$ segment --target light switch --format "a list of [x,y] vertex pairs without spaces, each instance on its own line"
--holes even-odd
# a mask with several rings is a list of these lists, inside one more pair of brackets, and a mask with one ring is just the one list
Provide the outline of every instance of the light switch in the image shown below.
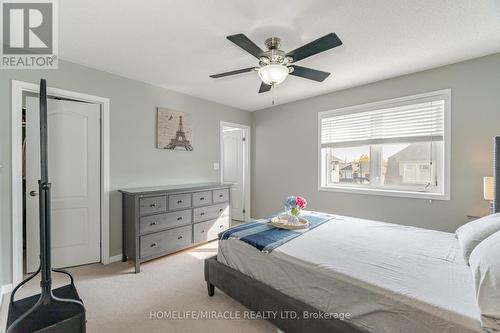
[[219,170],[219,163],[217,162],[215,163],[213,163],[213,169],[215,170]]

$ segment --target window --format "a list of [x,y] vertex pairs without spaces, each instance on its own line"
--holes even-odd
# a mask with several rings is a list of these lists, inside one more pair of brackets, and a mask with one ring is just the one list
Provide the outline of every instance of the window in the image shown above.
[[449,131],[450,89],[424,94],[330,111],[320,112],[319,117],[319,160],[320,164],[319,189],[340,191],[435,199],[449,199]]

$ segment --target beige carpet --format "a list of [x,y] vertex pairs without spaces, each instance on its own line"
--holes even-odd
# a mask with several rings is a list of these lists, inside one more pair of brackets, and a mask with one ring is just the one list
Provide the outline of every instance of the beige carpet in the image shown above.
[[[134,274],[131,264],[118,262],[109,265],[93,264],[70,269],[74,274],[78,290],[87,308],[87,333],[134,332],[219,332],[276,332],[276,328],[267,321],[245,319],[223,320],[216,319],[206,320],[196,320],[150,319],[150,312],[162,311],[246,311],[247,309],[218,290],[213,297],[208,297],[203,274],[203,259],[217,253],[217,241],[198,247],[142,264],[140,274]],[[39,280],[35,279],[18,294],[21,297],[38,292]],[[61,285],[65,278],[59,274],[54,274],[55,286]],[[6,303],[5,299],[1,309],[3,324],[5,321]]]

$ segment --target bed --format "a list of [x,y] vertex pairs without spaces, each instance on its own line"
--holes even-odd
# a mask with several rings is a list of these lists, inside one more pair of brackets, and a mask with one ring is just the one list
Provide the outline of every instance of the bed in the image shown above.
[[286,295],[310,305],[326,313],[351,313],[349,324],[368,332],[413,332],[417,326],[422,333],[447,332],[451,333],[482,332],[475,300],[475,294],[469,267],[465,263],[453,234],[342,216],[335,216],[332,220],[282,245],[269,253],[264,253],[245,243],[233,238],[220,241],[217,261],[235,270],[267,285]]
[[[215,286],[252,310],[264,312],[275,311],[268,319],[285,332],[381,332],[462,333],[485,332],[482,326],[480,310],[476,302],[476,292],[471,269],[465,261],[456,234],[343,216],[331,215],[327,222],[292,239],[266,253],[236,237],[220,238],[218,256],[205,260],[205,274],[209,295],[213,295]],[[298,314],[298,318],[289,318],[290,313]],[[316,313],[316,317],[311,318],[310,313]],[[497,203],[494,210],[499,211]]]

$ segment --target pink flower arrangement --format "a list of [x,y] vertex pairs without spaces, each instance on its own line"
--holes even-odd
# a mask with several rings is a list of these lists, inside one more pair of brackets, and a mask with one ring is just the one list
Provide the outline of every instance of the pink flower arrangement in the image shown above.
[[300,196],[290,196],[286,199],[285,204],[285,209],[290,210],[291,214],[295,216],[299,215],[301,209],[305,209],[307,205],[307,203],[306,199]]
[[305,198],[298,196],[296,198],[296,204],[299,209],[305,209],[307,205],[307,202]]

